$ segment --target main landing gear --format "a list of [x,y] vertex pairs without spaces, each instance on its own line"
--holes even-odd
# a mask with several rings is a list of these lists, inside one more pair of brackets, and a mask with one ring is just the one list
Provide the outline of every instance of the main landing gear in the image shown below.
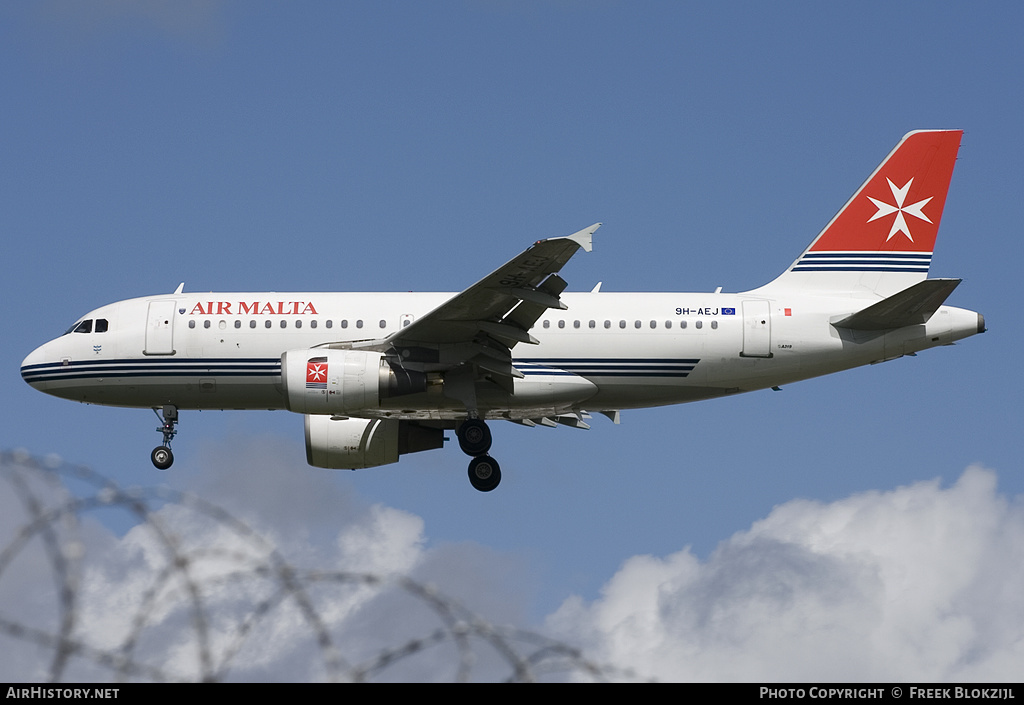
[[501,476],[499,464],[487,454],[491,446],[492,440],[490,430],[483,420],[473,418],[465,421],[459,426],[456,433],[460,447],[465,453],[473,457],[468,469],[469,480],[474,488],[482,492],[489,492],[496,488],[500,482]]
[[151,454],[151,459],[155,467],[160,470],[167,470],[173,463],[173,454],[170,448],[171,441],[177,432],[175,428],[178,420],[178,412],[177,407],[170,405],[164,405],[161,412],[154,408],[154,412],[160,418],[162,426],[155,429],[163,434],[163,445],[154,448]]

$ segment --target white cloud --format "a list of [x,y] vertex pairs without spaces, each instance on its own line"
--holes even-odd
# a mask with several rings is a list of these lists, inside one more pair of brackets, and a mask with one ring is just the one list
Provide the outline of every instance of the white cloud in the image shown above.
[[571,597],[547,620],[552,633],[582,646],[591,657],[664,680],[827,681],[991,681],[1019,679],[1019,665],[1024,658],[1024,507],[997,494],[995,473],[973,466],[952,487],[942,488],[937,480],[884,492],[868,492],[830,503],[794,500],[776,508],[768,517],[723,542],[705,563],[686,550],[664,558],[639,556],[628,559],[592,604]]
[[[474,619],[451,601],[439,608],[396,583],[367,583],[358,575],[409,576],[456,598],[492,624],[526,625],[525,597],[534,590],[527,560],[469,542],[429,546],[423,519],[399,509],[366,503],[321,472],[298,466],[275,441],[251,441],[206,448],[200,475],[204,500],[150,501],[150,521],[117,536],[83,513],[76,528],[63,519],[53,523],[57,545],[73,559],[59,570],[39,531],[24,545],[16,539],[32,514],[18,492],[0,492],[0,557],[0,615],[9,625],[0,629],[0,680],[43,680],[55,669],[53,641],[41,646],[10,631],[12,621],[51,636],[60,631],[62,585],[75,588],[73,639],[84,647],[58,669],[64,680],[110,680],[115,670],[103,659],[116,654],[173,678],[194,679],[209,673],[227,680],[305,680],[352,675],[349,666],[373,663],[381,654],[423,638],[416,655],[369,674],[375,680],[452,680],[469,667],[472,679],[491,680],[511,676],[510,665],[486,640],[475,639],[469,662],[449,638],[427,648],[452,609],[455,621]],[[598,600],[568,599],[547,621],[547,633],[580,648],[590,661],[664,680],[899,681],[1017,680],[1024,653],[1024,505],[997,494],[995,473],[970,467],[955,485],[944,488],[936,481],[826,503],[797,499],[776,507],[769,516],[728,539],[704,562],[686,549],[666,557],[634,556],[607,582]],[[28,485],[42,507],[57,507],[69,497],[62,486],[35,478]],[[85,546],[79,580],[73,558]],[[204,501],[230,508],[229,516]]]
[[[227,444],[204,452],[202,500],[164,488],[139,496],[139,504],[150,507],[146,521],[118,536],[86,518],[76,530],[55,521],[59,545],[70,546],[79,535],[86,545],[80,580],[74,580],[74,626],[69,638],[85,647],[58,669],[53,668],[54,638],[42,649],[11,633],[10,622],[52,637],[68,611],[59,596],[65,577],[77,575],[72,565],[57,567],[38,535],[22,546],[15,537],[31,520],[24,502],[11,492],[0,494],[0,555],[13,544],[15,560],[0,575],[0,618],[10,621],[0,631],[0,650],[16,656],[0,661],[0,680],[43,680],[55,671],[63,680],[109,680],[116,673],[108,658],[121,657],[142,671],[128,671],[129,676],[194,680],[208,675],[227,680],[311,680],[353,677],[353,667],[369,666],[389,650],[406,649],[415,656],[397,659],[370,675],[373,679],[451,680],[466,671],[447,625],[473,616],[460,607],[468,585],[479,589],[484,598],[474,606],[522,623],[522,579],[494,567],[511,561],[478,543],[427,547],[422,518],[396,508],[368,504],[330,480],[329,474],[296,466],[275,441],[256,440],[233,452]],[[34,501],[45,507],[59,506],[69,496],[61,484],[41,482],[38,472],[23,472],[32,459],[13,462],[5,455],[2,475],[29,479],[34,488]],[[468,674],[475,680],[510,676],[509,662],[494,658],[494,649],[477,638],[473,651],[478,657]],[[442,584],[441,594],[416,593],[432,581]],[[133,495],[105,493],[112,503],[131,502]],[[500,610],[490,610],[492,600],[503,604]],[[234,505],[229,515],[218,506]],[[85,496],[106,496],[94,489]]]

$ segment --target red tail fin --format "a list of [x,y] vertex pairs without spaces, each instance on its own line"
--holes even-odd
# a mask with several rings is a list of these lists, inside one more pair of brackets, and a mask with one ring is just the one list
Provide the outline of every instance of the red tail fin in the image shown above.
[[947,131],[917,131],[907,134],[870,177],[817,237],[799,259],[773,284],[847,291],[866,290],[885,296],[910,286],[926,277],[962,134],[960,130]]

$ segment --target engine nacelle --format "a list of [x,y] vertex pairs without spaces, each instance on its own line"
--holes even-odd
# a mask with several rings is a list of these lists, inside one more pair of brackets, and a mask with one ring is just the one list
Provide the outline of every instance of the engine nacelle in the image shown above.
[[309,414],[345,414],[380,408],[380,399],[424,391],[426,387],[426,375],[399,367],[394,369],[380,352],[324,349],[288,350],[282,357],[282,375],[287,408],[295,412]]
[[444,439],[443,429],[421,426],[415,422],[387,419],[336,418],[326,415],[305,415],[305,432],[307,461],[311,466],[332,469],[360,469],[398,462],[399,455],[442,447]]

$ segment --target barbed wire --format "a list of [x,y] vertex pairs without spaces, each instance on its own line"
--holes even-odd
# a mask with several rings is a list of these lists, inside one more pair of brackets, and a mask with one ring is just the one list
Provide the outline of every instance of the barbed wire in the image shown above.
[[[259,648],[260,629],[273,631],[273,617],[297,623],[315,645],[320,671],[313,676],[330,681],[365,681],[380,678],[402,679],[398,666],[446,644],[454,648],[454,681],[466,682],[478,678],[523,682],[552,678],[566,680],[640,680],[634,672],[594,662],[577,649],[534,632],[491,624],[432,586],[405,576],[341,570],[303,569],[290,562],[271,541],[222,508],[195,495],[162,486],[123,488],[94,470],[53,457],[40,458],[23,451],[0,451],[0,474],[26,515],[8,538],[0,532],[0,597],[17,561],[42,561],[52,576],[57,608],[49,628],[35,624],[29,615],[10,614],[0,598],[0,635],[47,655],[32,677],[59,683],[76,667],[87,666],[91,677],[121,681],[221,681],[241,677],[246,649]],[[99,570],[83,536],[82,516],[111,507],[127,510],[158,550],[159,561],[149,552],[148,586],[132,593],[125,634],[119,640],[91,624],[83,592],[89,571]],[[365,641],[339,627],[337,598],[376,597],[393,593],[412,598],[421,615],[430,615],[436,626],[368,653]],[[186,625],[187,645],[175,644],[179,654],[186,646],[195,652],[193,668],[183,670],[163,649],[147,654],[146,639],[170,618],[175,613]],[[207,545],[209,531],[198,544],[165,508],[172,505],[218,530],[221,544]],[[226,606],[221,596],[229,594],[236,604]],[[486,675],[479,672],[481,659],[489,664]],[[358,645],[345,648],[346,637]],[[495,655],[501,668],[493,670]]]

